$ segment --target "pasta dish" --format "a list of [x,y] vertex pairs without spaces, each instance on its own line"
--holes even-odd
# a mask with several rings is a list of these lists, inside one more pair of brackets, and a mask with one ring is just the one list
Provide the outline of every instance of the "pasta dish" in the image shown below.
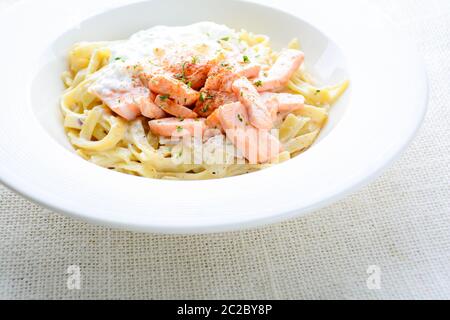
[[157,26],[137,33],[127,40],[107,42],[82,42],[74,45],[69,52],[69,69],[62,75],[66,88],[61,100],[64,125],[69,140],[79,156],[99,166],[124,173],[150,178],[192,180],[222,178],[253,172],[290,159],[305,151],[313,144],[327,120],[330,108],[348,88],[348,80],[335,86],[319,87],[305,69],[305,57],[296,38],[279,52],[272,49],[267,36],[254,34],[244,30],[238,31],[210,22],[201,23],[180,27]]

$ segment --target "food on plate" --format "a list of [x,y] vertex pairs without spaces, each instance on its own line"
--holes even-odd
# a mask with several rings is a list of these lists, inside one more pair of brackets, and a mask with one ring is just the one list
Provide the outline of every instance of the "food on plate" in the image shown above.
[[83,42],[75,44],[69,54],[69,70],[62,75],[67,88],[61,102],[65,128],[70,141],[81,157],[100,166],[121,172],[150,178],[196,180],[228,177],[256,171],[287,160],[305,151],[313,144],[327,120],[329,109],[348,88],[348,81],[329,87],[318,87],[306,71],[305,56],[296,40],[280,51],[273,51],[266,36],[232,29],[212,22],[203,22],[181,27],[158,26],[137,33],[127,40],[108,42]]

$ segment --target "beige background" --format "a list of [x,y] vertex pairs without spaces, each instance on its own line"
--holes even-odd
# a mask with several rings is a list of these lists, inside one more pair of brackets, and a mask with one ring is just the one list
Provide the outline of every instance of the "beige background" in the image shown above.
[[[412,145],[396,164],[375,182],[347,199],[306,217],[257,230],[225,234],[190,236],[171,236],[138,234],[89,225],[56,214],[29,202],[0,186],[0,298],[47,298],[51,299],[72,298],[146,298],[150,299],[179,298],[245,298],[252,299],[275,298],[377,299],[384,298],[450,298],[450,133],[450,0],[372,0],[379,7],[416,40],[428,68],[431,92],[429,113],[423,128]],[[82,273],[82,290],[70,291],[66,289],[67,267],[74,264],[80,266]],[[366,284],[368,265],[379,265],[382,271],[381,280],[382,290],[368,290]],[[0,11],[16,1],[0,0]]]

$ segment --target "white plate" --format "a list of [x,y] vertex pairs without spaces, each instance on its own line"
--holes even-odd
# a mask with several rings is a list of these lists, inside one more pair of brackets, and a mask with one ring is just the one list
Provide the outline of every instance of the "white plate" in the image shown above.
[[[199,233],[241,229],[288,219],[325,206],[374,179],[408,144],[421,124],[426,110],[427,88],[426,74],[414,47],[379,13],[360,0],[336,1],[316,0],[269,2],[281,7],[284,11],[243,1],[197,0],[182,1],[158,0],[133,4],[129,1],[96,0],[58,1],[43,0],[21,2],[0,16],[0,37],[2,45],[0,84],[2,91],[0,126],[0,178],[3,183],[27,197],[54,210],[94,223],[131,230],[165,233]],[[84,161],[73,152],[64,134],[58,107],[59,97],[63,88],[59,75],[66,67],[66,53],[72,43],[83,40],[112,40],[125,38],[137,31],[158,24],[183,25],[204,20],[209,20],[271,36],[275,47],[281,47],[294,37],[301,39],[308,63],[323,80],[332,82],[349,76],[351,88],[332,112],[331,120],[320,140],[307,152],[288,162],[257,173],[214,181],[163,181],[140,178],[109,171]]]

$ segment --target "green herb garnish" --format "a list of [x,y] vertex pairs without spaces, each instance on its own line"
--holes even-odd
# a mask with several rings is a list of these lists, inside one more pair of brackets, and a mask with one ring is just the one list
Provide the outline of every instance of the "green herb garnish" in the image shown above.
[[222,41],[227,41],[231,38],[228,36],[221,38]]
[[164,101],[168,99],[170,96],[171,95],[160,95],[160,100]]
[[262,85],[262,81],[260,80],[257,81],[253,84],[257,87],[261,87]]
[[206,113],[209,109],[209,104],[205,105],[202,109],[202,113]]
[[240,122],[243,122],[243,119],[241,115],[239,114],[238,113],[237,117]]
[[187,62],[184,62],[182,65],[182,73],[177,75],[176,76],[177,79],[184,82],[185,83],[187,83],[186,75],[186,71],[185,69]]
[[244,55],[243,58],[244,63],[250,63],[250,60],[248,56]]

